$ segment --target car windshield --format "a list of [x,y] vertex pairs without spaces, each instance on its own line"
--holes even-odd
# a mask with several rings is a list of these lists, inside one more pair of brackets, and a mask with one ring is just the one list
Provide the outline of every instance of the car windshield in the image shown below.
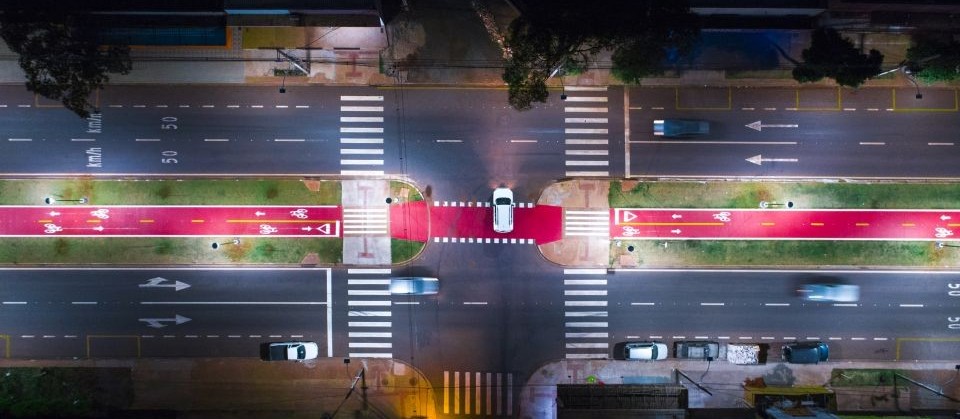
[[306,355],[306,349],[305,345],[298,345],[297,347],[297,351],[298,359],[304,359]]
[[496,205],[510,205],[511,203],[511,199],[509,198],[502,197],[496,199],[495,202]]

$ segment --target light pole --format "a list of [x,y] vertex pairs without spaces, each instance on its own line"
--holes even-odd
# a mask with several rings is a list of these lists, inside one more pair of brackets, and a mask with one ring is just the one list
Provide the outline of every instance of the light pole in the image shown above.
[[44,199],[44,203],[52,205],[59,202],[77,202],[81,204],[84,204],[88,202],[88,200],[86,197],[82,197],[79,199],[58,199],[52,196],[49,196]]
[[240,239],[238,238],[234,238],[234,239],[228,242],[221,243],[215,242],[212,243],[211,246],[213,250],[217,250],[222,246],[231,244],[235,245],[239,245],[240,243]]
[[948,244],[944,242],[936,242],[936,244],[937,248],[950,247],[960,247],[960,245]]

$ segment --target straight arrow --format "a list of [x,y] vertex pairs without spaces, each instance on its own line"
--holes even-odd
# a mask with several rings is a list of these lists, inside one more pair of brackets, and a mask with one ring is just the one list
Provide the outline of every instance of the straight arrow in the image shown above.
[[168,326],[162,322],[173,322],[177,325],[191,321],[191,319],[177,314],[174,318],[141,318],[137,320],[139,321],[146,322],[148,327],[158,328],[162,328]]
[[762,124],[761,121],[757,121],[744,125],[747,127],[755,130],[760,131],[764,128],[798,128],[798,124]]
[[165,283],[167,279],[160,277],[155,277],[150,279],[144,284],[137,285],[142,288],[152,288],[154,287],[159,288],[163,287],[168,288],[175,288],[175,291],[179,291],[190,287],[190,285],[180,281],[176,281],[173,283]]
[[763,161],[764,162],[798,162],[798,159],[794,158],[762,158],[761,155],[757,155],[746,159],[745,160],[757,165],[761,165]]

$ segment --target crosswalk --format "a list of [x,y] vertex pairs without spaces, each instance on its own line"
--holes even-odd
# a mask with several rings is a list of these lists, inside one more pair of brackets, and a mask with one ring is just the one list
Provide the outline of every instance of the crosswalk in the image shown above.
[[359,96],[341,95],[340,100],[340,153],[341,175],[383,175],[383,136],[384,130],[383,126],[384,118],[383,96]]
[[[491,207],[491,203],[488,201],[475,201],[477,202],[469,201],[434,201],[433,204],[434,206],[451,207]],[[518,208],[532,208],[536,207],[534,203],[530,203],[514,202]]]
[[389,209],[385,206],[382,208],[343,208],[343,235],[384,235],[389,233]]
[[610,237],[610,214],[609,210],[564,210],[564,235],[568,237],[573,236],[579,236]]
[[569,86],[563,90],[567,97],[564,104],[564,131],[566,176],[571,177],[609,176],[609,132],[607,115],[608,109],[607,87]]
[[391,269],[358,269],[348,269],[347,287],[348,321],[348,338],[349,358],[392,358],[392,303],[389,288]]
[[514,375],[510,373],[443,371],[443,415],[450,415],[513,416],[514,412],[513,388],[514,382]]
[[608,310],[606,269],[564,269],[564,322],[565,358],[572,359],[603,359],[609,357]]

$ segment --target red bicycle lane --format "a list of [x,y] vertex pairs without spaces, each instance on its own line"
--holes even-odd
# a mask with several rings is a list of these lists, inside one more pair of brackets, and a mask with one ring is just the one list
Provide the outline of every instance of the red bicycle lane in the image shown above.
[[272,236],[277,237],[341,237],[341,207],[331,206],[72,206],[0,206],[0,235],[16,237],[48,237],[52,236],[83,237],[225,236],[252,237]]
[[835,240],[955,240],[954,231],[960,224],[960,211],[928,210],[753,210],[719,209],[611,209],[611,237],[619,239],[656,239],[673,238],[678,239],[812,239]]
[[562,239],[562,207],[543,205],[529,207],[517,207],[514,211],[514,230],[510,233],[497,233],[493,231],[492,208],[481,206],[428,206],[427,202],[418,201],[392,205],[390,215],[391,237],[401,239],[425,242],[432,238],[438,241],[453,239],[474,242],[480,241],[489,243],[504,242],[508,243],[531,240],[538,245]]

